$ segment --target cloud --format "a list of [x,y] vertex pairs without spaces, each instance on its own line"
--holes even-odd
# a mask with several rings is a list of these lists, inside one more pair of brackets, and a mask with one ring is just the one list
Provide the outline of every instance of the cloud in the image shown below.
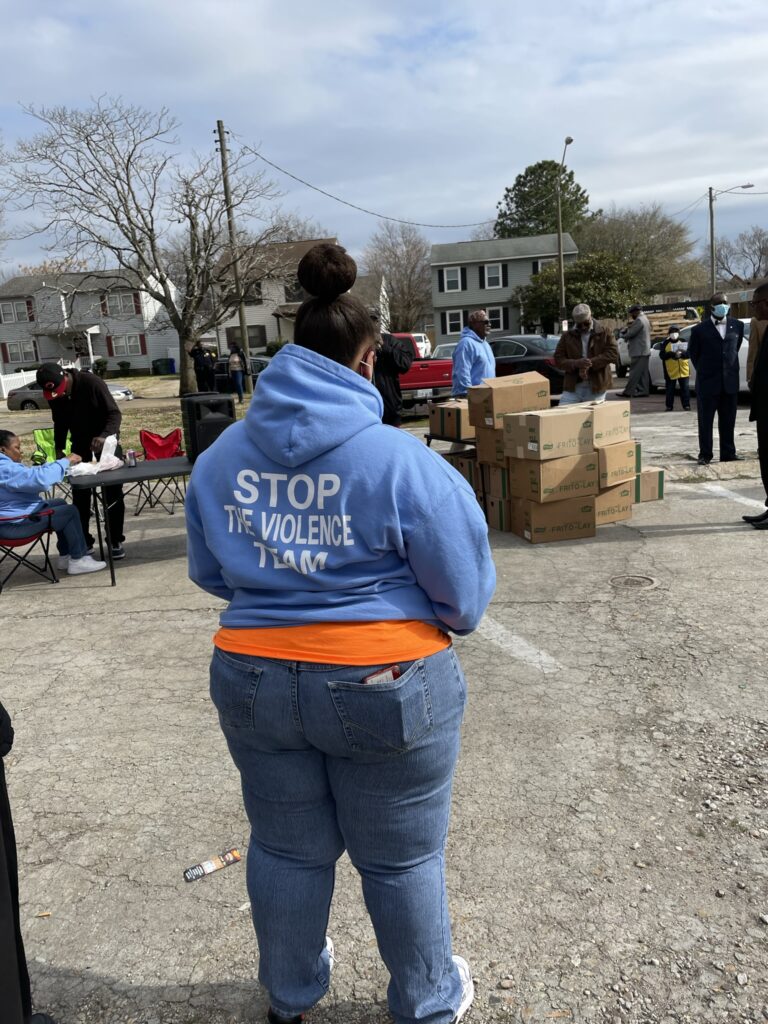
[[[25,102],[81,106],[103,92],[149,107],[168,106],[182,121],[182,139],[189,148],[209,148],[216,119],[222,117],[234,134],[262,147],[265,155],[304,178],[355,203],[400,217],[440,224],[480,221],[492,216],[504,188],[531,161],[560,157],[564,135],[574,136],[568,162],[597,207],[660,200],[671,212],[694,202],[711,185],[723,189],[747,179],[768,192],[768,161],[757,125],[757,97],[768,91],[768,35],[758,0],[735,0],[726,7],[689,0],[546,0],[533,6],[514,0],[424,2],[401,0],[315,3],[267,0],[121,0],[107,4],[84,0],[38,0],[32,8],[4,3],[4,95]],[[377,223],[276,175],[288,205],[328,225],[354,251],[360,251]],[[734,233],[766,216],[768,206],[756,195],[718,204],[718,230]],[[6,142],[32,129],[12,103],[2,106]],[[436,242],[466,237],[466,230],[424,232]],[[706,216],[696,207],[689,223],[696,235],[705,233]]]

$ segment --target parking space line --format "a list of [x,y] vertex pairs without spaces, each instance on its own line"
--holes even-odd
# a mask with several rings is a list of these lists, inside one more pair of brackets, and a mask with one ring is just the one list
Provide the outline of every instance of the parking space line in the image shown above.
[[482,620],[476,632],[499,647],[514,659],[537,668],[546,674],[552,674],[562,669],[561,665],[548,653],[536,647],[520,636],[510,631],[493,619],[486,615]]
[[766,510],[765,502],[750,498],[716,483],[705,483],[701,485],[703,489],[720,496],[727,497],[734,501],[748,506],[752,508]]

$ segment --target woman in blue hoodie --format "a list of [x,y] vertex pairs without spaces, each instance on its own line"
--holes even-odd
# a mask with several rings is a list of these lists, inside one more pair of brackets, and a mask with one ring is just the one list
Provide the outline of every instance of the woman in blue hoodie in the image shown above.
[[299,1021],[328,988],[334,948],[325,936],[337,860],[346,849],[359,874],[382,957],[390,971],[389,1006],[397,1024],[448,1024],[461,1018],[473,1000],[473,985],[467,961],[452,955],[443,854],[467,687],[448,633],[467,634],[476,628],[496,584],[485,521],[472,490],[452,467],[413,436],[382,425],[382,401],[371,381],[379,338],[366,307],[349,294],[357,268],[341,246],[315,246],[298,265],[299,282],[311,296],[297,312],[294,344],[284,346],[261,376],[248,413],[198,458],[191,477],[187,500],[190,579],[225,602],[211,667],[211,694],[241,782],[251,829],[247,878],[260,955],[259,975],[270,996],[269,1022]]

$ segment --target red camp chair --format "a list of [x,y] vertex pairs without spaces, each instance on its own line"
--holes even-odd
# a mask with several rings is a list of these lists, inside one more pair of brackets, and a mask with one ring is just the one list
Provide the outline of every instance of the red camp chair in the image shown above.
[[[24,538],[9,539],[0,537],[0,567],[10,558],[15,564],[5,577],[0,574],[0,591],[21,565],[25,566],[37,574],[53,583],[58,583],[59,581],[49,554],[50,537],[53,532],[50,518],[54,512],[51,508],[22,516],[0,518],[0,523],[11,521],[15,522],[29,520],[29,534]],[[42,568],[30,560],[30,556],[38,545],[44,556],[44,563]]]
[[[139,483],[139,492],[134,516],[138,516],[145,507],[155,508],[159,505],[169,514],[174,514],[176,502],[183,506],[185,496],[183,488],[185,477],[181,477],[181,484],[178,476]],[[146,461],[178,457],[184,454],[181,447],[182,433],[181,428],[177,428],[164,436],[143,429],[139,435]]]

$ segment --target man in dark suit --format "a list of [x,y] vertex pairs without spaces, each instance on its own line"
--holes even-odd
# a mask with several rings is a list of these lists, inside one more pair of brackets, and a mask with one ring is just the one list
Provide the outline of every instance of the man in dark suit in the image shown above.
[[724,293],[715,293],[710,300],[710,315],[692,329],[688,351],[696,371],[696,389],[698,420],[699,448],[698,463],[707,466],[713,459],[713,423],[717,413],[720,455],[720,462],[734,461],[741,458],[736,452],[734,435],[739,391],[739,363],[738,354],[743,340],[744,326],[740,320],[728,316],[730,306]]
[[[768,280],[755,288],[751,305],[754,314],[750,327],[747,375],[751,396],[750,421],[756,422],[758,453],[762,481],[766,494],[765,506],[768,506]],[[768,529],[768,509],[764,513],[757,515],[745,515],[741,517],[757,529]]]

